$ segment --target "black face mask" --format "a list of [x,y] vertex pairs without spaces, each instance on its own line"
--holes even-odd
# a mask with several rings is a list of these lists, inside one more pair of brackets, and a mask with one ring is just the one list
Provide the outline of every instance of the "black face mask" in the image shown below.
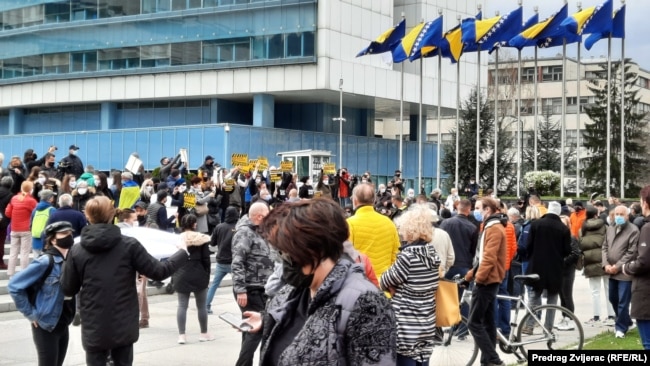
[[286,283],[296,288],[306,288],[310,286],[313,280],[314,274],[305,275],[302,271],[302,266],[295,264],[290,263],[284,259],[282,259],[283,269],[282,279]]
[[63,249],[68,249],[72,247],[74,243],[74,239],[72,235],[68,235],[67,237],[61,238],[56,239],[56,245],[59,247]]

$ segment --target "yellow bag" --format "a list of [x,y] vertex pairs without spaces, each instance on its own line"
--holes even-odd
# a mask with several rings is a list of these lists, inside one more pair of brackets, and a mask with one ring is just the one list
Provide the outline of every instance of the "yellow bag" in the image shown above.
[[458,293],[458,285],[453,281],[445,279],[441,277],[439,280],[435,296],[436,308],[436,326],[441,327],[449,327],[458,324],[461,320]]

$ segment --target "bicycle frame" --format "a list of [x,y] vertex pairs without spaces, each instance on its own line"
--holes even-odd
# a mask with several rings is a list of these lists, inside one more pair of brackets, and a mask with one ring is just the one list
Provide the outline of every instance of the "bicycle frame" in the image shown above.
[[[517,304],[514,316],[510,323],[512,329],[508,338],[505,337],[497,327],[497,338],[506,345],[515,348],[523,345],[530,344],[553,339],[553,335],[544,325],[529,305],[524,301],[523,296],[519,296],[497,295],[497,300],[505,300],[509,301],[516,300]],[[523,303],[525,313],[530,314],[537,324],[544,330],[540,337],[535,337],[524,342],[520,341],[516,341],[516,329],[518,325],[520,307]]]

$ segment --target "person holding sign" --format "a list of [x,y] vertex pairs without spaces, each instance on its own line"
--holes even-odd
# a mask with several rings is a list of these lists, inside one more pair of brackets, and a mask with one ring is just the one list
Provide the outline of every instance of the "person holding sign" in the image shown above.
[[300,181],[303,183],[299,190],[299,198],[304,199],[309,199],[313,198],[314,194],[314,190],[312,184],[312,180],[307,176],[303,176]]
[[[207,205],[210,200],[215,197],[215,192],[211,192],[207,193],[203,191],[202,186],[203,181],[201,177],[196,176],[191,179],[191,187],[188,192],[195,195],[195,208],[198,206],[205,206],[205,212],[207,212]],[[208,228],[207,215],[205,214],[200,215],[198,209],[195,209],[195,213],[197,217],[197,222],[196,231],[200,233],[208,233]]]
[[331,188],[329,184],[329,176],[325,174],[323,170],[321,170],[321,172],[319,176],[318,182],[315,188],[315,192],[320,192],[320,196],[328,198],[333,199],[332,193],[331,192]]

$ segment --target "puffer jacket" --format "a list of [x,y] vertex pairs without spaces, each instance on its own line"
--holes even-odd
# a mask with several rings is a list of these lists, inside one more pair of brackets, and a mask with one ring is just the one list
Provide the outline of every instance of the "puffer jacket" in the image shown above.
[[270,251],[268,243],[257,232],[257,226],[253,224],[249,217],[245,215],[238,221],[232,242],[233,250],[233,257],[231,266],[232,272],[233,289],[236,294],[245,293],[250,290],[264,290],[264,286],[269,276],[273,273],[274,265],[270,257]]
[[349,239],[357,250],[369,257],[375,271],[376,277],[380,278],[383,273],[395,262],[400,245],[399,237],[395,226],[391,220],[385,216],[375,211],[372,205],[359,207],[353,216],[347,219],[347,221],[350,231],[350,235]]
[[[309,289],[300,290],[287,285],[269,302],[264,318],[263,341],[261,351],[261,366],[274,365],[280,366],[299,365],[325,366],[346,364],[350,366],[367,365],[387,366],[396,364],[396,336],[395,327],[396,321],[388,299],[371,284],[365,280],[361,266],[352,264],[348,259],[340,259],[325,279],[309,303],[306,311],[307,319],[296,336],[281,354],[277,363],[270,359],[271,350],[284,335],[284,324],[294,316],[299,301]],[[353,288],[365,288],[352,307],[344,332],[338,333],[337,328],[342,306],[337,305],[337,295],[353,282],[358,283]],[[343,337],[344,355],[337,349],[337,339]]]
[[145,248],[136,239],[122,235],[119,227],[111,224],[92,224],[82,230],[80,243],[74,245],[69,251],[63,267],[61,286],[65,296],[73,296],[79,292],[79,312],[83,320],[82,333],[82,344],[85,350],[91,352],[99,352],[133,344],[139,339],[139,309],[135,281],[136,271],[154,280],[162,280],[170,276],[174,271],[185,263],[188,257],[185,251],[179,250],[166,261],[162,262],[148,254]]
[[189,255],[188,261],[176,271],[172,277],[173,281],[174,290],[179,293],[186,293],[197,292],[206,289],[209,283],[210,269],[210,252],[209,250],[210,236],[198,232],[190,231],[186,231],[180,234],[181,240],[185,241]]
[[13,196],[10,201],[5,210],[5,216],[11,220],[11,230],[15,232],[25,232],[30,231],[31,215],[37,205],[37,201],[29,194],[23,195],[22,192]]
[[637,249],[637,255],[634,260],[624,265],[623,270],[628,274],[632,276],[632,297],[630,314],[634,319],[650,320],[650,308],[648,304],[650,300],[650,266],[648,265],[650,262],[650,216],[644,218],[643,225],[641,229]]
[[584,257],[584,276],[588,278],[593,277],[604,276],[605,274],[602,264],[602,245],[605,238],[606,230],[606,226],[604,221],[598,218],[594,218],[585,221],[580,232],[579,245]]

